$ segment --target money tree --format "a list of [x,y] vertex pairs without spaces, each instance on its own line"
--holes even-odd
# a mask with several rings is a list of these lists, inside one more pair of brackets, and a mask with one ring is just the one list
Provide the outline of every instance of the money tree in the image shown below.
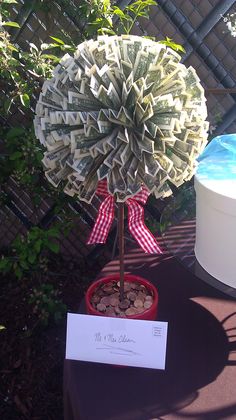
[[[190,179],[194,172],[196,158],[203,149],[207,141],[208,124],[206,120],[207,114],[204,90],[194,69],[181,64],[179,54],[167,46],[142,37],[127,35],[119,36],[101,36],[94,40],[88,40],[78,46],[73,57],[67,54],[61,60],[54,70],[52,78],[44,83],[36,108],[35,127],[36,136],[46,148],[43,160],[46,178],[55,188],[63,184],[65,193],[89,203],[102,187],[106,201],[110,199],[118,203],[119,213],[121,284],[123,280],[123,261],[124,237],[123,233],[124,203],[129,204],[130,209],[140,194],[154,194],[156,198],[169,196],[172,192],[171,186],[179,186],[185,181]],[[111,222],[114,202],[110,202],[100,210],[100,219],[96,225],[89,243],[104,242]],[[135,222],[135,209],[129,215],[133,222],[133,232],[135,237],[146,252],[160,252],[160,248],[155,244],[150,248],[141,245],[150,241],[140,236],[147,234]],[[105,228],[105,236],[100,232]]]

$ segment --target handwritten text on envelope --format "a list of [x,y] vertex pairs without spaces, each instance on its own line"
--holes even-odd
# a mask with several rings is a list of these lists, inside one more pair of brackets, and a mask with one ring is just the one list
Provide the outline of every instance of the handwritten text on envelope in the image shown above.
[[165,322],[126,319],[68,313],[67,324],[66,359],[96,362],[111,364],[161,369],[165,369],[166,348],[167,336],[167,323]]

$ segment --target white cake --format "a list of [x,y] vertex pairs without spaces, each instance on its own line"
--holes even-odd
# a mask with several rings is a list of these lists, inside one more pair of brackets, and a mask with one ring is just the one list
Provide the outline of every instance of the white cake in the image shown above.
[[207,162],[206,168],[200,166],[195,177],[196,203],[196,231],[195,254],[198,261],[205,270],[214,277],[224,283],[232,287],[236,288],[236,167],[235,163],[218,159],[218,160]]

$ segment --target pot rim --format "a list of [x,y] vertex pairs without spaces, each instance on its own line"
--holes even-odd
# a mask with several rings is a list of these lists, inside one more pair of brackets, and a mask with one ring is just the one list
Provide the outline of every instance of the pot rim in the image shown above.
[[[146,279],[142,277],[132,274],[124,274],[124,280],[133,282],[135,281],[145,285],[153,292],[153,305],[139,314],[131,315],[127,315],[127,319],[141,319],[142,316],[152,312],[155,306],[157,310],[158,298],[158,292],[156,286]],[[108,316],[100,312],[95,309],[91,304],[90,299],[93,293],[94,289],[102,283],[106,283],[112,280],[117,280],[120,278],[120,274],[118,273],[102,277],[94,281],[89,287],[86,292],[85,297],[86,307],[94,313],[94,315],[103,316]],[[140,318],[139,317],[140,314]]]

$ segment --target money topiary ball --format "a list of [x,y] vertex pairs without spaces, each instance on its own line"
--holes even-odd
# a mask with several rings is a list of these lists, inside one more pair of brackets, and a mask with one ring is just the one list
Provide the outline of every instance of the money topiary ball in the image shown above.
[[203,89],[195,70],[180,63],[180,56],[173,50],[154,41],[136,36],[101,36],[94,40],[86,41],[78,46],[73,58],[66,54],[53,71],[53,77],[45,82],[36,107],[35,126],[36,136],[46,148],[43,161],[46,178],[56,187],[63,183],[64,191],[71,196],[75,195],[82,200],[90,202],[95,194],[99,180],[106,179],[109,193],[116,196],[118,201],[123,201],[139,192],[143,185],[158,198],[171,194],[171,184],[178,186],[193,176],[195,165],[195,159],[203,149],[207,141],[206,102]]

